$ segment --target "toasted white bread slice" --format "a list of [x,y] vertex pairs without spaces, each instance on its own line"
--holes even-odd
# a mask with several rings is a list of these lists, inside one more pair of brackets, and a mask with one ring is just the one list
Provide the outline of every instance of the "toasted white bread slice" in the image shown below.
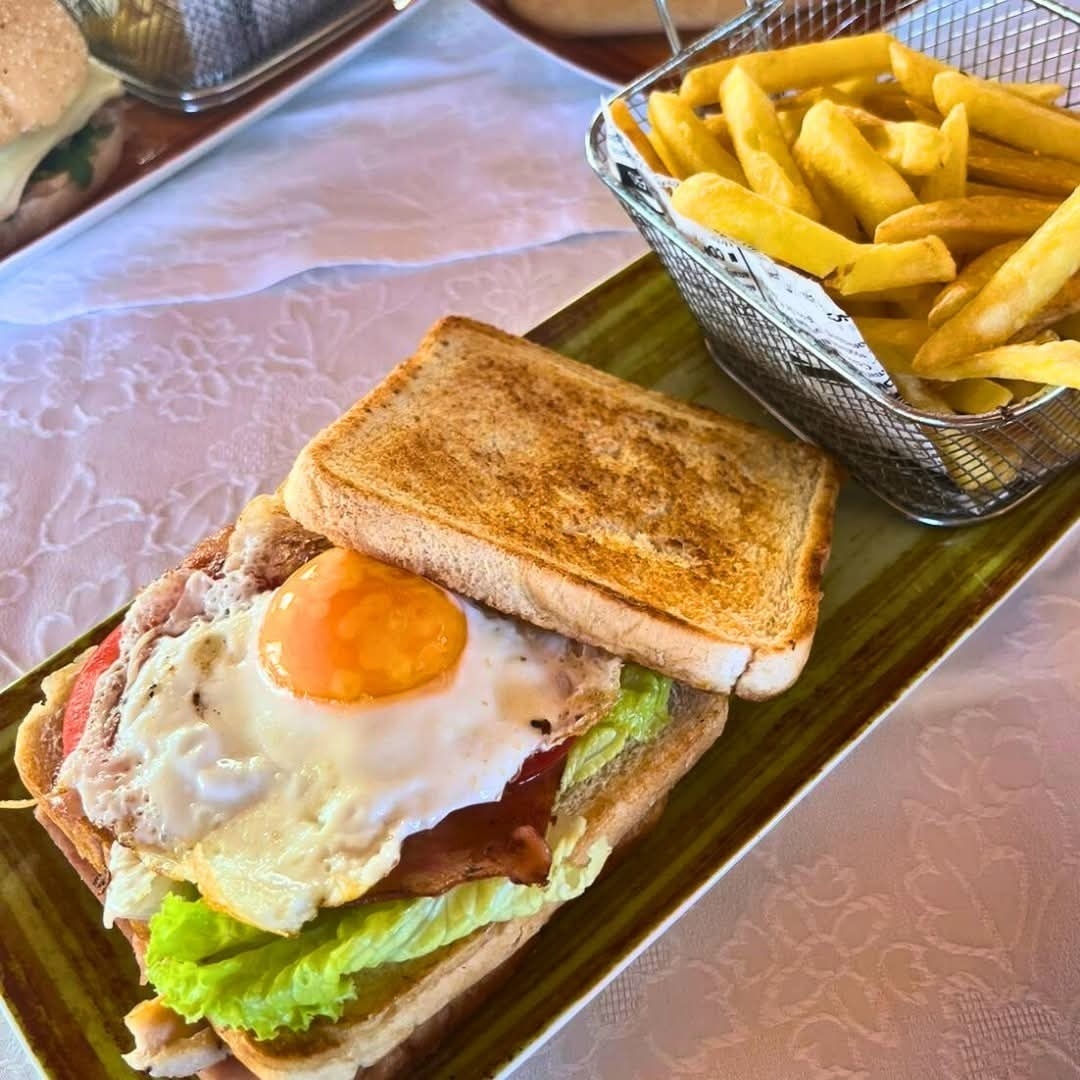
[[[372,970],[357,977],[358,996],[338,1022],[317,1022],[307,1031],[260,1042],[235,1029],[216,1032],[238,1061],[260,1080],[379,1080],[413,1075],[447,1027],[494,989],[507,964],[553,915],[558,905],[552,905],[530,918],[491,925],[424,958]],[[571,857],[583,862],[587,852],[601,837],[617,849],[654,821],[670,790],[721,734],[727,714],[727,698],[676,686],[672,698],[672,720],[655,740],[632,746],[590,779],[561,794],[555,806],[556,814],[584,816],[588,826]],[[44,681],[45,700],[32,709],[18,730],[15,762],[25,785],[38,802],[37,815],[100,900],[107,878],[109,837],[84,818],[76,802],[53,791],[54,779],[62,759],[61,733],[63,710],[74,679],[87,654]],[[140,959],[146,939],[145,924],[122,925]],[[207,1045],[207,1076],[225,1075],[236,1080],[238,1073],[213,1064],[213,1043]]]
[[452,316],[436,324],[412,357],[302,451],[282,488],[287,510],[306,527],[344,545],[402,566],[500,610],[641,663],[701,689],[759,699],[779,693],[794,681],[805,663],[815,629],[838,483],[836,466],[818,449],[650,391],[478,322]]

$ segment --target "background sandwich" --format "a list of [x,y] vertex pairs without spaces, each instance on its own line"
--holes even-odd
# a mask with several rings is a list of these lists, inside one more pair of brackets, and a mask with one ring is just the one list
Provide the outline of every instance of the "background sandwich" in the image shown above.
[[819,451],[643,390],[466,319],[437,324],[416,354],[302,453],[278,497],[255,500],[236,524],[140,594],[121,627],[100,649],[46,681],[45,699],[20,727],[16,760],[43,822],[128,934],[160,998],[133,1011],[134,1064],[168,1076],[212,1068],[229,1054],[260,1077],[384,1075],[410,1069],[436,1034],[564,903],[589,886],[614,850],[648,822],[669,790],[722,731],[728,690],[755,697],[779,691],[799,674],[813,633],[836,490],[835,470]]
[[0,0],[0,247],[0,254],[10,251],[59,223],[95,194],[119,163],[124,139],[124,117],[119,100],[124,91],[119,80],[90,57],[79,27],[58,0]]

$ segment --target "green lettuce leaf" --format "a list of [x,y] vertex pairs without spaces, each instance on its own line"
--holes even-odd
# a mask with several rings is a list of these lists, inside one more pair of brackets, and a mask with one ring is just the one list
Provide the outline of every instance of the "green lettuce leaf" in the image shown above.
[[68,139],[53,148],[37,166],[30,179],[30,183],[50,178],[66,172],[76,185],[85,190],[92,184],[94,171],[92,159],[96,143],[112,131],[112,126],[87,124]]
[[626,663],[622,669],[620,695],[608,715],[578,739],[570,750],[561,783],[562,790],[589,778],[622,752],[628,741],[645,742],[657,736],[669,721],[668,709],[672,680],[632,663]]
[[[189,1021],[207,1018],[219,1025],[247,1029],[263,1040],[283,1030],[305,1030],[315,1018],[337,1019],[356,992],[352,976],[359,971],[424,956],[489,924],[528,917],[545,905],[574,898],[593,882],[611,850],[605,841],[594,843],[582,868],[567,861],[587,825],[582,818],[557,821],[549,837],[554,858],[546,887],[516,885],[502,877],[461,884],[440,897],[415,898],[323,911],[295,937],[284,938],[258,929],[211,909],[203,900],[174,893],[167,896],[150,922],[150,939],[146,958],[148,977],[166,1004]],[[644,742],[656,736],[667,723],[671,680],[629,663],[623,667],[620,694],[609,715],[573,744],[562,779],[563,789],[592,776],[631,742]]]
[[190,1022],[206,1017],[218,1025],[250,1030],[259,1039],[269,1039],[282,1030],[305,1030],[316,1017],[339,1018],[346,1002],[356,995],[351,974],[370,968],[423,956],[466,936],[485,925],[531,916],[545,905],[575,898],[595,879],[611,850],[604,840],[591,845],[585,866],[572,865],[567,858],[585,831],[585,819],[571,817],[556,824],[550,837],[554,862],[546,887],[516,885],[502,877],[459,885],[442,896],[384,902],[352,908],[325,910],[296,936],[287,939],[261,931],[211,909],[202,901],[169,894],[152,920],[146,958],[148,977],[166,1004]]

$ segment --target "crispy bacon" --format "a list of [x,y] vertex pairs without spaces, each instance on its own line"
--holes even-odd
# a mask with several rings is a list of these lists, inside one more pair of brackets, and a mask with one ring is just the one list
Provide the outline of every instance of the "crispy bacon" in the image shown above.
[[401,859],[395,868],[357,903],[408,897],[439,895],[464,882],[503,875],[518,884],[540,885],[546,883],[552,856],[545,837],[573,738],[550,749],[533,754],[505,789],[499,802],[472,805],[453,812],[429,830],[411,835],[402,844]]

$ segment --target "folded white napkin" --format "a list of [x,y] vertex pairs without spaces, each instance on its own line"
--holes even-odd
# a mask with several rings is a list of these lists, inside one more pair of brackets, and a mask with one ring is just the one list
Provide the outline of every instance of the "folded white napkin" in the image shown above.
[[583,160],[585,132],[602,94],[600,87],[527,45],[466,0],[435,0],[341,70],[130,206],[0,283],[0,321],[42,324],[91,310],[251,293],[312,267],[343,264],[426,264],[528,247],[573,235],[631,228],[629,221]]

